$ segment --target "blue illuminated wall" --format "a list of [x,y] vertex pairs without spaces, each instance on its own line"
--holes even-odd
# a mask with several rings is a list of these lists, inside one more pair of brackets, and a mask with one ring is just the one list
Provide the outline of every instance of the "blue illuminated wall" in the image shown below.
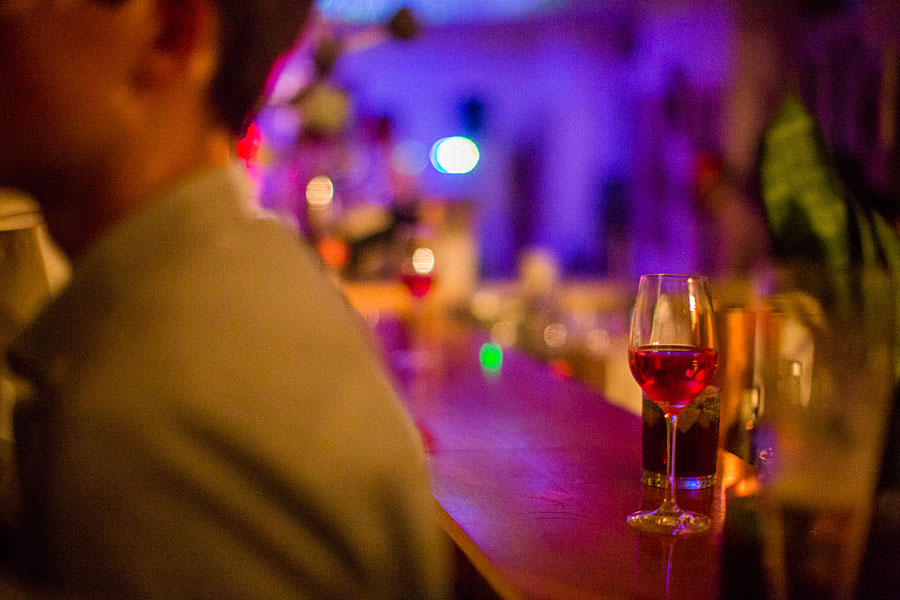
[[[388,114],[395,118],[398,138],[415,140],[424,148],[449,135],[471,135],[481,149],[481,161],[475,170],[465,175],[446,175],[429,168],[422,175],[421,186],[428,194],[477,202],[478,232],[484,273],[489,276],[513,273],[519,249],[535,244],[555,252],[570,273],[605,274],[609,214],[603,204],[611,185],[625,190],[629,212],[629,269],[635,272],[693,270],[697,235],[685,190],[670,180],[662,196],[658,185],[649,185],[640,163],[653,150],[649,141],[667,80],[678,70],[697,88],[719,90],[724,88],[731,58],[731,15],[716,6],[706,9],[657,10],[653,13],[613,11],[595,13],[590,19],[562,14],[526,21],[428,26],[421,38],[411,42],[386,44],[340,59],[335,79],[351,90],[358,114]],[[482,126],[473,132],[460,107],[474,98],[483,108]],[[662,174],[674,181],[679,174]]]
[[479,2],[468,0],[321,0],[316,4],[326,17],[353,23],[369,23],[378,22],[390,17],[393,13],[402,8],[413,10],[422,19],[429,23],[470,23],[484,21],[504,20],[527,15],[537,12],[554,10],[566,4],[575,4],[579,2],[560,0],[490,0]]

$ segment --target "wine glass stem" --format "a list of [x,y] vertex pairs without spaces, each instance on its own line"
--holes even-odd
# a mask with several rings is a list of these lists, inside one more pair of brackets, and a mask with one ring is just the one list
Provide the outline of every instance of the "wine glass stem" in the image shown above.
[[675,462],[677,417],[677,413],[666,413],[666,433],[667,463],[667,481],[665,491],[665,497],[660,510],[667,512],[676,512],[679,510],[675,501]]

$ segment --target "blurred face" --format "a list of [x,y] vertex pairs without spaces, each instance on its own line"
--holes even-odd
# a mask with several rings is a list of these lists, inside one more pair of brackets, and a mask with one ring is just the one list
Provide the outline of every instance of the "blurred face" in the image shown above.
[[135,119],[133,84],[135,76],[133,66],[142,33],[128,29],[138,23],[129,20],[143,0],[132,0],[120,8],[105,8],[88,0],[0,0],[0,107],[0,185],[16,187],[38,194],[75,180],[103,179],[106,167],[117,158],[117,149],[127,142],[128,123]]

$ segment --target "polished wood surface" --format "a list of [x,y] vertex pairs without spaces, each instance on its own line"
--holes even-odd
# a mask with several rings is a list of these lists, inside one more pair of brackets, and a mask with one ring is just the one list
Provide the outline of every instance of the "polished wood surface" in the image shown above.
[[678,539],[634,532],[626,525],[625,516],[640,508],[654,508],[662,501],[662,490],[641,486],[640,418],[609,403],[582,383],[557,376],[543,365],[511,349],[505,349],[501,369],[495,374],[480,367],[479,351],[486,338],[470,330],[440,322],[414,329],[394,320],[382,319],[376,327],[388,362],[428,449],[433,492],[441,507],[444,528],[499,596],[506,598],[715,598],[719,596],[720,551],[726,494],[750,491],[753,481],[750,467],[729,453],[720,453],[718,486],[704,491],[677,493],[680,506],[709,513],[714,524],[710,533]]

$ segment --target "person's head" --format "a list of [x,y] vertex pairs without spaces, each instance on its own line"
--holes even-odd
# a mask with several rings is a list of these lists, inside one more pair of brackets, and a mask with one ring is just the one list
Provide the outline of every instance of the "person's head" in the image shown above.
[[[294,43],[310,12],[312,0],[215,0],[220,19],[219,46],[221,54],[219,66],[210,88],[210,98],[222,122],[235,134],[242,134],[259,100],[269,72],[275,60]],[[106,0],[113,2],[120,2],[125,0]]]
[[[277,57],[287,50],[295,40],[311,9],[312,0],[211,0],[219,15],[219,48],[221,53],[217,72],[210,88],[210,98],[219,118],[235,134],[242,133],[261,94],[268,73]],[[129,0],[93,0],[98,4],[114,7],[125,3]]]
[[[0,0],[0,63],[3,67],[0,101],[0,186],[17,187],[35,195],[46,212],[82,210],[76,202],[93,202],[98,195],[110,206],[91,207],[84,219],[113,220],[123,204],[138,202],[133,196],[151,193],[178,175],[209,162],[201,155],[215,145],[218,154],[243,128],[246,115],[255,107],[273,62],[296,41],[313,0]],[[209,142],[218,135],[219,144]]]

